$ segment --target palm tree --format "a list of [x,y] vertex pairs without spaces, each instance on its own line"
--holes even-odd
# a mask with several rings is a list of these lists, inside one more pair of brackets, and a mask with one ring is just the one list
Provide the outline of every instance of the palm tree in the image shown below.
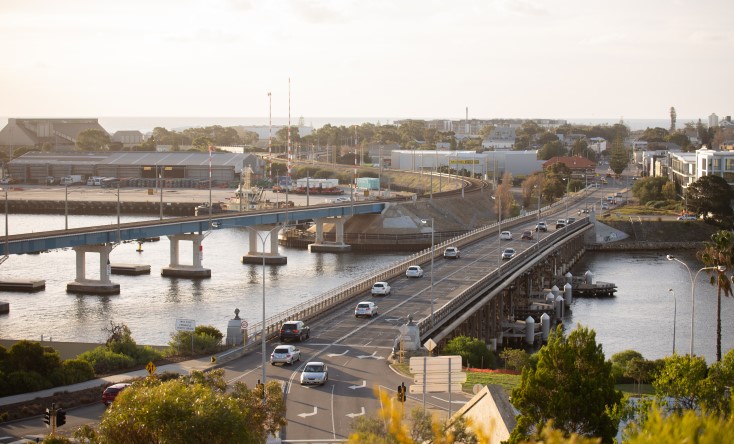
[[[711,242],[705,243],[704,249],[697,253],[697,258],[707,267],[723,266],[730,270],[734,264],[734,234],[730,231],[718,231],[711,236]],[[710,281],[711,285],[717,285],[717,325],[716,329],[717,345],[716,353],[717,361],[721,361],[721,297],[722,293],[726,296],[733,296],[732,283],[727,277],[725,273],[714,269],[707,271],[711,276]]]

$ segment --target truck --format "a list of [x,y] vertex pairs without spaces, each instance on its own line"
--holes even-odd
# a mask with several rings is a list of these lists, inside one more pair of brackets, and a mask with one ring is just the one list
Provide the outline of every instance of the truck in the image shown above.
[[70,175],[62,177],[61,181],[61,185],[69,185],[80,184],[84,183],[83,180],[83,176],[81,175]]

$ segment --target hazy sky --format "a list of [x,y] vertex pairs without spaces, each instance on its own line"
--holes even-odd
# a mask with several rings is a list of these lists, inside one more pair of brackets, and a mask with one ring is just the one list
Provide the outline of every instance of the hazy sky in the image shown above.
[[291,115],[295,117],[374,117],[463,118],[467,106],[471,118],[521,117],[530,118],[668,118],[670,106],[675,106],[679,119],[706,118],[712,111],[721,116],[734,114],[734,0],[443,0],[123,0],[0,0],[0,117],[217,116],[255,117],[268,115],[268,91],[272,92],[273,116],[288,115],[288,82],[291,78]]

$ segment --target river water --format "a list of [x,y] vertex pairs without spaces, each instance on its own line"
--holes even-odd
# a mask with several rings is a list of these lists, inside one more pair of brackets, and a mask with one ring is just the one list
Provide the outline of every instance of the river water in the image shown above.
[[[216,230],[204,240],[203,265],[212,270],[212,278],[198,281],[160,277],[160,269],[169,263],[168,239],[143,244],[143,252],[137,252],[137,243],[121,243],[111,254],[112,263],[151,264],[151,274],[140,276],[111,276],[121,287],[121,294],[108,296],[66,294],[66,284],[75,278],[75,253],[71,250],[55,251],[33,255],[12,256],[0,266],[0,279],[45,279],[46,289],[35,294],[0,292],[0,300],[10,302],[10,314],[0,315],[0,338],[41,340],[92,342],[103,342],[107,338],[102,330],[111,321],[128,324],[138,344],[165,345],[173,332],[176,318],[194,319],[197,325],[212,325],[224,332],[237,307],[241,318],[254,324],[262,319],[262,265],[242,265],[239,258],[248,251],[248,230]],[[648,359],[660,358],[672,353],[674,300],[668,289],[673,288],[676,299],[676,348],[679,353],[688,353],[690,341],[691,286],[688,273],[680,263],[667,261],[664,252],[587,252],[572,273],[579,274],[591,269],[596,281],[614,282],[619,289],[614,298],[575,299],[564,322],[567,330],[579,323],[594,329],[607,357],[616,352],[628,349],[638,350]],[[266,266],[266,316],[270,316],[402,259],[404,254],[312,254],[305,250],[280,247],[280,253],[289,257],[287,266]],[[705,273],[700,274],[696,291],[694,351],[712,363],[715,359],[716,290],[708,282]],[[10,215],[9,233],[64,229],[64,216],[46,215]],[[116,223],[116,216],[69,216],[69,228]],[[723,321],[723,353],[734,347],[734,324]],[[90,254],[87,259],[87,277],[98,278],[98,255]],[[734,319],[734,300],[723,297],[722,320]],[[693,252],[676,254],[695,272],[703,265],[696,262]],[[191,263],[191,242],[181,242],[181,263]],[[143,220],[147,217],[123,217],[122,222]]]

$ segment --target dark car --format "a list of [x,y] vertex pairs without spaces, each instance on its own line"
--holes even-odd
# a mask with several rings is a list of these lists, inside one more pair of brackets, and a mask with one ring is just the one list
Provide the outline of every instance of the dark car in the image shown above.
[[294,339],[299,341],[299,342],[310,337],[310,327],[306,326],[302,321],[289,321],[284,323],[281,327],[279,335],[280,340],[284,342],[288,340]]
[[103,392],[102,397],[102,401],[105,406],[109,406],[116,398],[119,393],[123,390],[132,384],[126,383],[118,383],[110,386],[106,388]]
[[526,230],[528,231],[523,231],[522,235],[521,236],[521,240],[533,240],[533,235],[532,231]]

